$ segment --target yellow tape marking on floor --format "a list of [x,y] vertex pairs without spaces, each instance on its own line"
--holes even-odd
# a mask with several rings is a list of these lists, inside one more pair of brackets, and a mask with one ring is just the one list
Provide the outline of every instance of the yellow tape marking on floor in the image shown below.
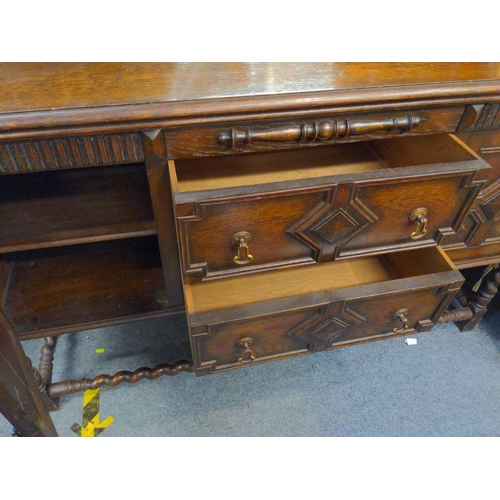
[[100,388],[97,389],[85,391],[83,397],[83,422],[82,426],[75,423],[71,428],[75,433],[81,437],[96,437],[105,430],[110,424],[114,422],[114,418],[112,416],[108,416],[105,420],[101,422],[99,409],[100,403]]

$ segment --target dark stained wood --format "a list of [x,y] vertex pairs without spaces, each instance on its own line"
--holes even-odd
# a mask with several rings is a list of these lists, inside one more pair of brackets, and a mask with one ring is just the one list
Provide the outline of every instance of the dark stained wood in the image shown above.
[[474,151],[492,167],[482,189],[471,208],[464,225],[464,229],[455,241],[451,241],[446,250],[457,265],[461,268],[493,263],[500,261],[500,130],[488,130],[480,132],[475,131],[460,134],[460,138]]
[[162,131],[158,130],[146,133],[142,136],[146,160],[148,180],[154,214],[163,269],[166,285],[166,301],[170,307],[182,306],[184,302],[176,232],[175,220],[168,169],[166,147]]
[[0,142],[0,173],[16,173],[66,169],[78,167],[131,163],[143,161],[143,153],[138,133],[129,134],[101,135],[44,139],[40,140],[26,141]]
[[42,400],[29,362],[25,355],[19,340],[14,332],[10,323],[0,308],[0,411],[11,424],[17,429],[18,435],[27,437],[38,436],[56,437],[57,433],[51,418]]
[[461,307],[461,308],[445,311],[439,318],[437,322],[440,324],[443,324],[451,322],[457,322],[471,319],[475,315],[471,308],[467,307]]
[[[170,158],[182,158],[259,152],[288,149],[320,147],[333,143],[346,143],[411,135],[429,134],[455,131],[464,111],[464,106],[443,106],[432,108],[426,108],[419,105],[418,109],[406,108],[396,110],[390,109],[383,112],[365,112],[356,114],[345,112],[332,115],[319,114],[317,109],[306,107],[299,112],[290,112],[289,119],[248,121],[234,126],[237,117],[232,118],[232,122],[206,126],[167,128],[165,134]],[[324,140],[314,139],[310,132],[302,141],[296,130],[312,130],[325,122],[336,123],[336,134],[332,132],[332,137]],[[261,138],[285,129],[291,136],[293,140],[282,141],[242,139],[246,132],[255,131]],[[379,128],[380,124],[394,126],[395,121],[406,120],[408,116],[412,116],[415,122],[410,130]],[[231,136],[232,129],[239,138],[229,145],[220,137]],[[357,128],[357,133],[351,133],[351,127]],[[286,112],[280,115],[286,116]]]
[[94,390],[100,387],[105,386],[114,387],[124,382],[131,383],[136,383],[143,379],[153,380],[163,375],[173,376],[177,375],[183,371],[192,372],[195,370],[192,362],[181,360],[172,365],[168,364],[161,364],[152,369],[145,367],[141,367],[133,372],[127,371],[120,371],[112,376],[104,374],[98,376],[93,379],[86,379],[61,381],[51,384],[48,389],[50,397],[55,398],[88,390]]
[[4,303],[4,308],[18,335],[25,338],[46,336],[48,331],[63,333],[70,325],[82,328],[92,322],[144,315],[168,309],[162,300],[165,288],[159,252],[155,236],[123,240],[9,254],[3,258],[12,265],[10,285]]
[[500,270],[497,262],[497,268],[493,270],[490,274],[485,277],[480,286],[478,291],[470,298],[467,307],[471,309],[473,314],[472,317],[458,318],[463,320],[458,322],[457,325],[461,331],[469,331],[473,329],[487,312],[487,307],[498,292],[498,287],[500,284]]
[[[195,367],[199,375],[250,365],[299,354],[401,335],[406,335],[430,329],[450,302],[464,280],[440,248],[429,248],[424,250],[403,252],[386,256],[325,264],[312,275],[310,269],[282,270],[260,275],[230,278],[220,281],[186,285],[187,311],[189,315]],[[407,327],[402,328],[395,313],[406,308]],[[237,294],[253,295],[252,302]]]
[[286,124],[282,126],[268,129],[256,128],[231,128],[228,133],[220,133],[217,139],[218,143],[234,150],[240,144],[247,145],[253,142],[283,142],[328,141],[349,136],[364,135],[376,132],[408,132],[421,123],[421,117],[410,114],[405,116],[382,120],[361,120],[351,122],[347,120],[324,120],[298,124]]
[[[100,63],[0,64],[0,173],[13,174],[0,179],[0,299],[20,338],[53,337],[61,333],[182,312],[183,295],[179,259],[182,263],[194,361],[72,381],[49,382],[52,352],[44,352],[38,381],[52,396],[193,369],[202,374],[294,355],[428,330],[443,314],[464,279],[437,244],[445,246],[459,265],[467,266],[498,258],[500,241],[500,144],[497,139],[500,125],[500,63]],[[492,292],[491,285],[477,301],[478,318]],[[448,134],[458,131],[468,146]],[[15,411],[17,402],[10,398],[8,411]],[[465,295],[460,300],[463,308],[470,307]]]
[[[459,229],[482,185],[483,169],[488,173],[489,167],[464,145],[448,136],[422,137],[373,142],[372,153],[356,145],[342,145],[337,156],[336,146],[311,152],[284,152],[262,155],[225,157],[220,159],[179,160],[170,162],[185,282],[192,283],[196,281],[344,258],[370,253],[394,251],[419,246],[442,244]],[[251,235],[249,251],[253,259],[243,266],[234,261],[237,251],[233,243],[233,236],[243,230]],[[410,215],[421,206],[428,211],[427,232],[421,239],[411,238],[417,226]]]
[[500,129],[500,103],[496,102],[492,102],[490,103],[471,105],[467,106],[459,126],[456,132],[468,132],[476,130],[493,129]]
[[490,164],[493,170],[485,186],[485,188],[500,178],[500,130],[490,130],[486,131],[465,133],[458,134],[458,137],[464,142],[482,158]]
[[8,286],[11,271],[11,267],[9,263],[4,261],[0,259],[0,307],[4,306],[3,305]]
[[0,88],[5,98],[2,102],[1,113],[42,110],[47,110],[191,100],[200,99],[309,91],[342,90],[454,82],[500,80],[500,65],[496,63],[281,63],[208,63],[3,63],[0,67]]
[[457,248],[452,248],[444,247],[447,253],[459,269],[464,269],[497,263],[500,262],[500,243],[493,241],[491,244],[484,243],[475,247],[470,247],[464,246]]
[[144,165],[127,165],[127,166],[86,169],[77,169],[65,172],[43,172],[29,175],[9,176],[0,176],[0,253],[104,240],[108,240],[156,234],[156,229],[152,211],[147,179]]
[[405,102],[420,105],[483,102],[499,95],[500,64],[496,63],[196,63],[89,63],[23,64],[9,63],[0,65],[0,95],[4,96],[0,109],[0,131],[3,138],[65,135],[72,132],[139,130],[206,121],[215,117],[260,114],[260,118],[276,116],[285,111],[308,109],[334,108],[339,111],[355,106],[357,111],[399,107]]

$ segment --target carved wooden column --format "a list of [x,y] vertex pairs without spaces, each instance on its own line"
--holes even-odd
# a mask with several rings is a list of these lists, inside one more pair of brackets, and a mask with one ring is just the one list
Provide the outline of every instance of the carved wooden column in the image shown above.
[[54,351],[56,343],[56,337],[45,337],[45,343],[41,349],[41,355],[38,370],[33,367],[33,371],[41,392],[41,397],[49,411],[59,410],[59,398],[53,398],[48,395],[48,388],[52,381],[52,376],[54,355]]
[[485,275],[477,292],[468,299],[464,292],[459,292],[456,298],[463,307],[444,312],[437,322],[441,324],[451,322],[455,322],[458,328],[462,331],[470,331],[478,324],[487,311],[487,307],[498,291],[498,287],[500,284],[500,269],[496,268],[492,273]]
[[168,172],[167,151],[162,129],[143,131],[142,138],[144,157],[146,164],[152,204],[155,219],[164,275],[166,286],[166,297],[169,307],[181,306],[184,302],[175,222],[169,176]]
[[467,306],[473,311],[473,317],[465,321],[460,321],[456,323],[458,327],[461,331],[468,331],[473,329],[487,312],[487,307],[498,291],[498,287],[500,284],[500,269],[495,269],[489,274],[485,276],[479,289],[469,301]]

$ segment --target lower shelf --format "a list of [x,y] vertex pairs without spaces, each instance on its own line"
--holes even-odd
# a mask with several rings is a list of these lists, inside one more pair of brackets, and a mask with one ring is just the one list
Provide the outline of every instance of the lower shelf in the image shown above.
[[129,320],[135,316],[141,318],[151,315],[167,314],[171,312],[165,299],[165,284],[156,236],[6,254],[0,259],[0,285],[3,280],[3,307],[19,337],[26,339],[61,333],[109,321]]

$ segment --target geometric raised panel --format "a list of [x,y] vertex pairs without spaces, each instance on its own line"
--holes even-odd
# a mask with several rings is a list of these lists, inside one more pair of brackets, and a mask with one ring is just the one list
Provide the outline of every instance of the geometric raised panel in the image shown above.
[[327,200],[318,205],[286,231],[318,252],[317,262],[323,262],[332,260],[336,258],[342,246],[379,219],[358,198],[358,187],[352,184],[343,184],[331,189]]
[[308,343],[310,351],[313,352],[330,348],[335,340],[346,329],[366,322],[366,318],[356,313],[348,308],[348,302],[342,301],[328,304],[318,309],[313,315],[291,330],[286,333],[287,336],[299,339]]
[[331,214],[328,216],[312,229],[313,233],[324,239],[326,243],[333,245],[340,240],[356,230],[358,228],[359,224],[353,219],[341,208]]
[[500,213],[500,191],[486,201],[481,204],[481,205],[488,217],[488,218],[493,219],[497,218]]

